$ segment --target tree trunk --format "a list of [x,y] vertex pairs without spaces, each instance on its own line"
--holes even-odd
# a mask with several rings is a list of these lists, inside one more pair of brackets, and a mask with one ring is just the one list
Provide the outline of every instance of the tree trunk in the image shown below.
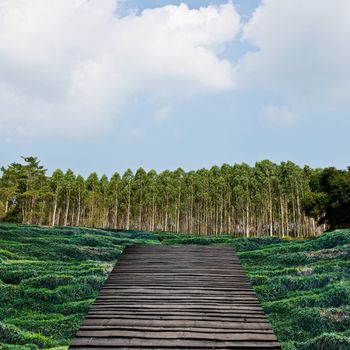
[[246,236],[247,238],[250,237],[250,228],[249,219],[250,219],[249,204],[247,200],[246,207]]
[[180,230],[180,215],[181,199],[181,194],[179,191],[178,197],[177,214],[176,231],[177,232],[181,231]]
[[131,190],[130,185],[129,183],[128,194],[128,198],[127,215],[127,220],[126,229],[129,230],[130,228],[130,218],[131,196]]
[[70,206],[70,193],[69,191],[66,197],[66,206],[65,211],[64,222],[64,226],[67,226],[68,222],[68,217]]
[[270,181],[269,183],[268,189],[269,191],[269,220],[270,232],[270,236],[274,235],[273,234],[273,215],[272,198],[272,191]]
[[151,227],[151,231],[154,231],[155,227],[155,197],[153,194],[152,199],[152,214]]
[[36,200],[35,196],[33,196],[30,203],[30,208],[29,213],[28,224],[32,224],[33,216],[34,207],[36,202]]
[[284,209],[282,196],[280,196],[280,203],[281,219],[281,230],[282,238],[286,237],[285,236],[284,225]]
[[57,192],[56,192],[54,200],[54,206],[53,210],[52,219],[51,225],[52,227],[55,226],[56,220],[57,207],[58,201],[58,196]]
[[165,217],[164,230],[167,231],[168,229],[168,196],[166,196],[166,206]]
[[80,224],[81,208],[81,192],[79,188],[78,195],[78,206],[77,213],[76,226],[79,226]]
[[114,228],[118,228],[118,209],[119,201],[118,194],[116,194],[114,208],[114,218],[113,222]]
[[141,230],[142,230],[142,189],[141,191],[139,204],[139,208],[138,223],[138,229]]

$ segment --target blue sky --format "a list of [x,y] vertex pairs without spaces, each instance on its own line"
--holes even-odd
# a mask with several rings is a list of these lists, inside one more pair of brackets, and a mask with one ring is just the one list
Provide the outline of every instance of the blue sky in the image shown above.
[[[144,1],[136,0],[128,0],[122,5],[127,12],[131,8],[141,10],[149,8],[155,8],[163,6],[170,4],[178,5],[182,3],[186,3],[190,8],[194,8],[203,7],[211,5],[219,5],[227,2],[228,1],[216,0],[209,0],[201,1],[203,0],[180,1],[156,0],[148,0]],[[248,19],[261,2],[260,0],[235,0],[234,4],[237,10],[244,19]]]
[[86,175],[93,171],[110,175],[115,171],[139,168],[162,170],[181,167],[187,170],[227,163],[246,162],[251,164],[265,158],[277,162],[288,160],[317,167],[332,166],[343,168],[349,166],[350,126],[350,49],[347,44],[350,38],[349,5],[347,0],[322,1],[272,0],[261,3],[257,0],[205,1],[128,0],[118,4],[113,0],[90,1],[50,0],[50,6],[55,8],[55,17],[50,19],[53,11],[46,7],[47,0],[21,2],[17,0],[0,4],[0,31],[6,34],[0,37],[0,166],[19,160],[21,155],[36,155],[50,171],[58,167]]

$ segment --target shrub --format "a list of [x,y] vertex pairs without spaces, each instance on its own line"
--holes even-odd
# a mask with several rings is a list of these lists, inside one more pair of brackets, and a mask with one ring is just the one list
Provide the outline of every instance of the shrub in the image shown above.
[[247,251],[259,249],[264,247],[273,245],[274,244],[286,243],[287,242],[278,237],[255,237],[251,238],[237,238],[232,240],[232,244],[234,248],[238,251]]
[[327,331],[331,327],[329,319],[325,317],[321,316],[320,310],[317,308],[304,308],[302,309],[298,309],[293,312],[292,316],[293,322],[295,329],[301,329],[309,334],[313,337]]
[[337,231],[329,232],[325,233],[319,237],[313,239],[306,243],[306,246],[310,249],[327,249],[336,247],[341,245],[350,244],[350,230],[335,230]]
[[85,300],[68,302],[58,305],[54,305],[53,310],[54,311],[67,316],[79,313],[80,314],[87,314],[91,306],[94,301],[94,299],[89,299]]
[[[7,256],[2,258],[5,263],[0,263],[0,302],[0,320],[3,324],[2,333],[12,338],[12,344],[0,338],[0,348],[11,350],[30,350],[68,344],[94,300],[118,256],[125,246],[136,243],[145,244],[183,244],[230,245],[235,249],[246,270],[279,339],[283,344],[283,350],[346,349],[348,345],[345,341],[350,335],[349,303],[349,282],[350,262],[348,258],[350,230],[336,231],[311,240],[285,241],[275,237],[247,238],[237,238],[230,236],[205,236],[164,233],[154,234],[142,231],[105,230],[78,228],[48,228],[33,226],[0,224],[0,246]],[[333,332],[339,332],[335,338]]]
[[340,283],[334,284],[328,287],[326,290],[323,294],[321,299],[323,304],[327,306],[340,307],[338,306],[345,305],[349,305],[350,303],[350,287],[349,283],[342,282]]
[[20,293],[17,287],[11,285],[5,284],[0,282],[0,304],[9,303],[10,303],[15,299],[19,297]]
[[339,350],[350,350],[350,338],[342,336],[335,334],[327,334],[327,333],[319,336],[304,343],[298,345],[298,349],[303,350],[332,350],[330,349]]
[[0,322],[0,342],[2,342],[12,344],[26,344],[26,339],[18,328],[12,325],[5,324]]
[[[37,343],[41,347],[47,347],[47,345],[53,346],[53,338],[60,342],[68,342],[78,329],[85,314],[76,314],[67,316],[63,316],[58,314],[45,314],[40,318],[37,317],[41,314],[34,314],[34,317],[18,318],[12,321],[16,323],[16,327],[20,327],[27,332],[31,332],[35,335],[27,333],[32,339],[26,342]],[[42,336],[38,335],[39,332]],[[39,342],[43,342],[40,345]]]
[[36,277],[30,278],[22,282],[22,286],[24,287],[35,288],[43,288],[54,289],[60,286],[64,285],[68,285],[72,283],[74,279],[72,276],[60,275],[47,275],[40,277]]

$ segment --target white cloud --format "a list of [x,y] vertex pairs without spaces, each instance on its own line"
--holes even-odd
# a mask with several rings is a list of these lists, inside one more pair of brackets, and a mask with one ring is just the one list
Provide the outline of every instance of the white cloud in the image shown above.
[[139,138],[143,136],[145,132],[144,131],[143,129],[139,128],[135,128],[130,131],[129,135],[134,138]]
[[162,106],[155,111],[154,117],[154,121],[158,123],[162,123],[169,119],[173,110],[173,107],[169,104]]
[[262,119],[274,125],[279,126],[290,126],[295,124],[298,120],[298,115],[292,111],[290,109],[288,106],[268,104],[262,109],[261,113]]
[[145,10],[140,15],[132,14],[124,17],[118,16],[118,3],[114,0],[0,0],[0,130],[1,134],[28,136],[48,134],[56,134],[84,136],[111,128],[121,109],[129,97],[141,92],[163,95],[179,94],[184,95],[205,91],[218,91],[232,88],[235,80],[233,65],[219,56],[225,44],[233,39],[240,30],[240,17],[231,3],[217,7],[213,6],[190,10],[185,4]]
[[252,18],[244,25],[242,41],[253,43],[257,50],[246,54],[240,61],[237,68],[238,73],[239,87],[264,92],[272,96],[286,100],[289,104],[300,107],[306,111],[324,109],[338,109],[343,107],[348,108],[350,99],[350,2],[346,0],[264,0],[255,12]]
[[[264,0],[243,28],[233,3],[190,10],[184,3],[178,6],[171,5],[122,16],[118,12],[118,0],[0,0],[0,132],[3,139],[18,136],[22,138],[56,134],[74,137],[86,137],[105,130],[112,130],[123,113],[123,106],[145,95],[162,107],[155,111],[154,121],[161,122],[168,118],[172,109],[161,105],[166,101],[173,103],[173,96],[187,97],[197,93],[207,93],[232,89],[254,91],[260,99],[252,99],[252,103],[263,100],[262,115],[265,120],[278,125],[291,125],[311,112],[349,110],[350,95],[350,2],[346,0]],[[241,32],[243,45],[248,43],[256,48],[243,55],[236,66],[224,58],[222,54],[226,44],[232,41]]]

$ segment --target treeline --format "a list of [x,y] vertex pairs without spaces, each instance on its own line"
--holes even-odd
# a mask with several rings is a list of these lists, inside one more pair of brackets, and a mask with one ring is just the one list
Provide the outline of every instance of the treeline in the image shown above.
[[49,177],[45,169],[35,157],[23,157],[24,163],[13,163],[7,167],[3,167],[0,182],[0,217],[3,221],[56,226],[84,226],[104,228],[116,228],[140,230],[185,232],[201,234],[232,234],[249,236],[262,235],[276,235],[297,237],[315,235],[322,229],[316,226],[317,217],[307,217],[303,211],[302,204],[306,193],[310,191],[310,178],[321,171],[306,166],[302,168],[291,162],[283,162],[279,165],[267,160],[256,163],[253,167],[246,164],[224,165],[207,169],[186,172],[180,168],[174,171],[165,170],[159,174],[153,170],[147,172],[140,167],[134,174],[129,168],[123,175],[116,173],[109,178],[104,175],[100,177],[95,173],[90,174],[87,178],[74,174],[72,170],[64,172],[58,169]]

